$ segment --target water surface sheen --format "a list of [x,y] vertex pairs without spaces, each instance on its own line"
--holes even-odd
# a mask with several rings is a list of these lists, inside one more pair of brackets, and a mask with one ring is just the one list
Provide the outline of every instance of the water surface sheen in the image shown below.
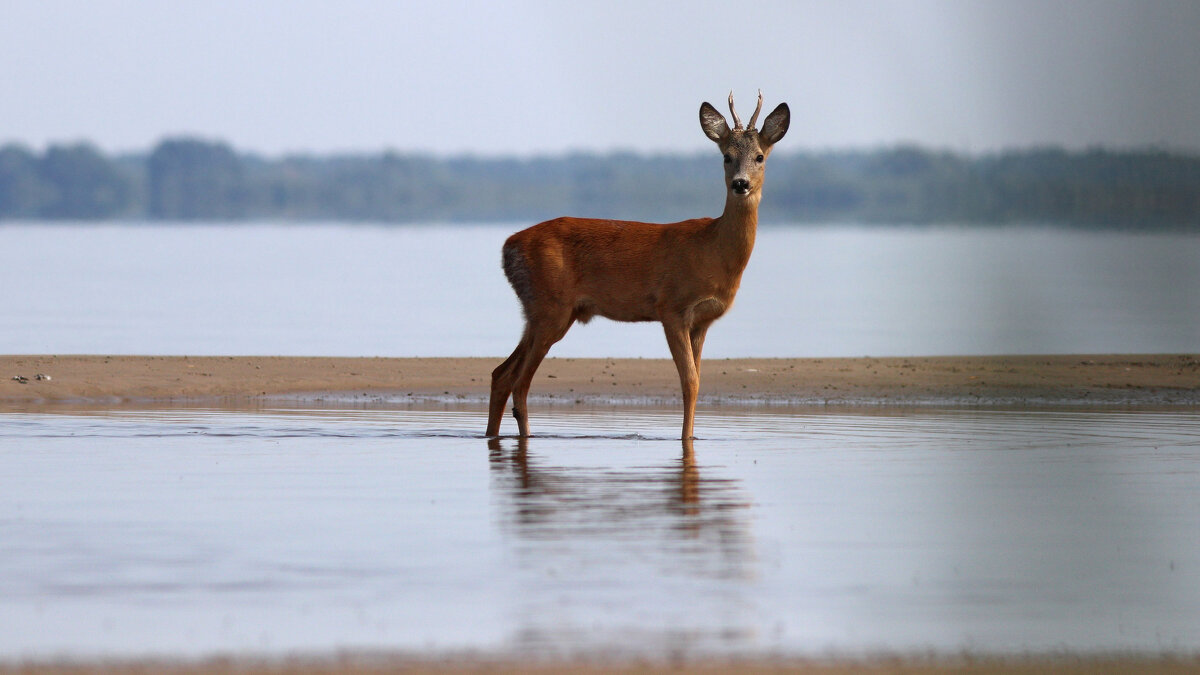
[[449,407],[401,410],[105,410],[0,414],[0,657],[202,655],[218,652],[286,653],[352,649],[455,650],[548,654],[812,654],[965,649],[1007,653],[1044,650],[1190,652],[1200,649],[1200,418],[1195,412],[702,410],[692,455],[677,439],[677,410],[564,408],[539,411],[533,440],[483,439],[479,408]]
[[[24,263],[0,266],[0,354],[32,354],[424,356],[504,357],[518,343],[523,324],[520,306],[500,268],[500,248],[511,232],[532,224],[384,227],[211,224],[199,227],[135,224],[0,224],[0,250],[37,255],[35,275]],[[705,357],[825,357],[1087,353],[1182,353],[1200,350],[1200,234],[1092,232],[1034,227],[921,228],[763,225],[733,309],[707,334]],[[551,357],[670,357],[659,324],[598,321],[574,327],[551,351]]]

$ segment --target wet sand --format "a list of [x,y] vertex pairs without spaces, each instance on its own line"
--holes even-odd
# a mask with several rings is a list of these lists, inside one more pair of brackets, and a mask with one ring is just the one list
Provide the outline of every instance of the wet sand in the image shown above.
[[[1200,406],[1200,355],[1056,355],[1044,356],[795,359],[732,359],[703,362],[700,400],[705,403],[754,403],[812,405],[1065,405]],[[491,372],[501,358],[401,358],[90,356],[0,356],[0,404],[177,402],[247,402],[266,397],[364,399],[487,400]],[[582,403],[677,403],[681,398],[674,364],[664,359],[585,359],[549,358],[537,372],[530,397],[543,402]]]

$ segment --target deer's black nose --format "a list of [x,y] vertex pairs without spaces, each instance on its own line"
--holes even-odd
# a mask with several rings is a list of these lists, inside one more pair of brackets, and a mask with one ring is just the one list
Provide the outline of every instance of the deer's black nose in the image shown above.
[[748,180],[739,178],[732,181],[730,186],[733,191],[739,194],[745,194],[749,192],[750,188],[750,184]]

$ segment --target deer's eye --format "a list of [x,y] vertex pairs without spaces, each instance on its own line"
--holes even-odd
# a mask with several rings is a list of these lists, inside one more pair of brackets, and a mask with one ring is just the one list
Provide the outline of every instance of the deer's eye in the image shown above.
[[725,153],[723,157],[724,157],[724,163],[727,164],[731,164],[733,160],[732,159],[731,155],[727,153]]
[[756,156],[756,162],[761,164],[764,160],[764,155],[760,154]]

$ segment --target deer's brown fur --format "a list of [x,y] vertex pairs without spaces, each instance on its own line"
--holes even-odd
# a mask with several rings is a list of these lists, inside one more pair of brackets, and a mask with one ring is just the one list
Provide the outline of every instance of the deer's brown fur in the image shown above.
[[761,95],[749,128],[743,128],[729,100],[736,127],[730,129],[724,117],[707,102],[700,106],[700,122],[704,133],[718,145],[725,162],[726,205],[721,216],[664,224],[563,217],[538,224],[509,236],[502,249],[502,266],[521,303],[526,321],[524,333],[512,355],[493,371],[487,435],[496,436],[510,395],[520,436],[529,436],[526,401],[532,377],[552,345],[562,338],[575,321],[585,322],[597,315],[619,321],[661,321],[670,350],[679,372],[684,402],[683,439],[692,438],[702,350],[707,328],[731,307],[754,245],[766,156],[787,131],[791,111],[782,103],[766,117],[761,132],[753,128],[762,105]]

